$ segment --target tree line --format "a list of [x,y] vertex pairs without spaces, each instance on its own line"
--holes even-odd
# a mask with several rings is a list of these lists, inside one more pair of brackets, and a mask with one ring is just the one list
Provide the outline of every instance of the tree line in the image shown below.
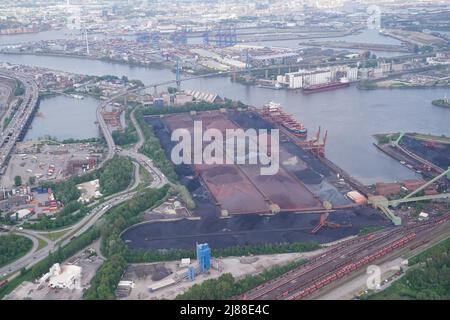
[[114,141],[116,145],[120,145],[121,146],[133,144],[138,142],[138,136],[135,128],[132,124],[130,120],[130,114],[131,110],[129,107],[126,111],[125,115],[126,127],[124,131],[120,131],[116,130],[112,132],[112,136]]
[[[289,243],[267,244],[243,246],[235,246],[219,249],[213,248],[211,253],[213,257],[247,256],[252,255],[260,255],[275,254],[297,252],[306,252],[316,250],[321,248],[320,244],[312,242],[313,243]],[[141,249],[137,250],[127,249],[125,253],[126,260],[130,263],[142,263],[179,260],[183,258],[195,258],[196,255],[195,248],[187,250],[183,249],[157,250],[149,250]]]
[[167,195],[169,191],[169,187],[167,185],[159,189],[147,189],[141,192],[130,200],[110,209],[106,214],[100,226],[101,240],[101,247],[102,253],[108,258],[100,268],[92,280],[89,288],[84,295],[84,299],[92,300],[101,299],[115,299],[115,292],[118,283],[125,270],[127,263],[125,256],[126,247],[120,237],[120,233],[128,227],[142,220],[142,213],[146,210],[160,203]]
[[22,269],[19,276],[16,277],[0,288],[0,299],[4,297],[7,294],[11,292],[24,281],[32,281],[37,278],[48,272],[50,267],[55,263],[60,263],[72,256],[76,253],[89,245],[96,240],[100,236],[100,232],[97,227],[93,226],[81,235],[71,241],[63,247],[59,247],[56,251],[49,254],[48,256],[31,267]]
[[168,160],[162,147],[159,140],[154,133],[153,128],[146,123],[143,117],[142,109],[137,109],[135,113],[136,119],[141,129],[145,139],[145,141],[139,151],[141,153],[152,159],[155,164],[166,176],[170,181],[175,182],[177,181],[177,176],[174,169],[173,164]]
[[218,110],[222,108],[231,108],[236,107],[245,108],[248,106],[238,101],[235,105],[232,100],[227,100],[222,104],[212,103],[206,102],[200,101],[202,102],[190,102],[185,104],[181,106],[169,106],[161,108],[154,107],[152,108],[142,108],[138,109],[143,113],[141,114],[145,116],[152,115],[159,115],[179,113],[184,113],[194,111],[202,112],[200,111]]
[[386,299],[405,300],[450,300],[450,238],[418,255],[410,259],[408,263],[410,267],[404,276],[395,282],[385,290],[366,297],[369,299],[382,300]]
[[[109,210],[103,218],[96,224],[64,246],[51,253],[45,258],[29,268],[22,269],[20,275],[10,281],[0,289],[0,299],[13,290],[24,281],[31,281],[45,274],[54,263],[60,263],[69,258],[98,239],[102,235],[109,235],[105,241],[109,256],[107,260],[98,271],[92,280],[92,285],[86,292],[86,298],[93,299],[99,298],[98,292],[104,297],[103,289],[97,290],[98,287],[105,288],[104,284],[109,284],[107,297],[112,298],[119,279],[118,274],[122,275],[126,266],[122,257],[124,245],[119,236],[120,232],[128,226],[139,221],[143,211],[161,202],[167,195],[169,187],[167,186],[160,189],[147,189],[131,199]],[[114,252],[114,240],[122,249]]]

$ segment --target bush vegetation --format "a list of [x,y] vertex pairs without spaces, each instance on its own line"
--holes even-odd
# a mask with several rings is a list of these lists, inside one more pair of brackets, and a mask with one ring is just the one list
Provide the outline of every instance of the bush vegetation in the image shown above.
[[396,281],[388,288],[378,293],[369,296],[368,299],[423,300],[450,300],[450,238],[417,255],[408,261],[411,268],[407,270],[405,275],[400,279]]
[[[317,243],[282,243],[278,244],[271,244],[248,246],[236,246],[219,249],[212,249],[212,256],[217,257],[240,256],[271,254],[298,252],[304,252],[316,250],[322,247]],[[132,250],[128,249],[125,254],[127,261],[131,263],[138,263],[164,261],[170,261],[177,260],[188,257],[195,258],[195,247],[191,250],[184,250],[176,249],[160,251],[154,250],[150,251],[146,250]]]
[[90,288],[84,293],[84,298],[89,300],[102,299],[114,299],[114,294],[118,283],[126,267],[125,252],[125,245],[120,238],[120,233],[128,227],[140,221],[144,211],[160,203],[166,196],[169,190],[168,185],[160,189],[146,189],[128,201],[115,207],[108,211],[100,227],[102,241],[101,246],[103,254],[107,257],[107,260],[98,271],[92,280]]
[[92,227],[78,237],[69,242],[68,244],[63,247],[59,247],[56,251],[49,254],[48,256],[31,267],[22,269],[20,275],[16,277],[0,288],[0,299],[13,290],[21,283],[24,281],[31,281],[41,276],[48,271],[51,266],[55,263],[60,263],[67,259],[96,240],[100,235],[98,228]]
[[177,176],[174,170],[173,164],[168,160],[161,145],[159,139],[155,135],[153,129],[144,121],[141,109],[137,109],[135,115],[138,123],[141,129],[145,139],[145,141],[139,151],[143,154],[152,159],[155,164],[166,176],[169,180],[173,182],[177,181]]
[[26,237],[13,234],[6,235],[0,235],[0,267],[1,267],[10,263],[21,257],[31,250],[33,246],[32,240]]

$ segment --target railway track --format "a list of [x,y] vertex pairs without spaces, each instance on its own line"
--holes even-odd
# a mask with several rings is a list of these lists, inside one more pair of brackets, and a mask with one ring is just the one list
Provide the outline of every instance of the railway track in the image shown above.
[[346,276],[352,272],[373,261],[399,248],[416,239],[420,240],[431,234],[436,227],[450,219],[450,213],[445,216],[428,221],[391,229],[362,237],[358,237],[341,243],[333,247],[324,253],[313,258],[310,262],[299,267],[240,296],[239,299],[248,300],[281,299],[291,300],[304,298],[335,281]]

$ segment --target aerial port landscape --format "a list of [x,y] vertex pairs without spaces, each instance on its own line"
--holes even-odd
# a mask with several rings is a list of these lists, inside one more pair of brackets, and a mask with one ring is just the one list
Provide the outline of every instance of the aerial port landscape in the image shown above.
[[[411,1],[331,0],[313,1],[227,1],[53,0],[49,1],[9,0],[0,3],[0,268],[0,300],[150,300],[156,304],[161,300],[221,300],[245,305],[252,300],[356,300],[450,300],[448,270],[450,246],[450,46],[450,1]],[[178,304],[169,312],[184,315]]]

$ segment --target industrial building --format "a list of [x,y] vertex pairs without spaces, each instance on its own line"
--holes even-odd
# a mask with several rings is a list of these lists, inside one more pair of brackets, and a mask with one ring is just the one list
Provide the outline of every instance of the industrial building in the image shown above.
[[10,217],[16,220],[22,220],[27,218],[33,215],[35,210],[31,209],[24,208],[19,210],[13,215]]
[[197,260],[200,270],[201,273],[203,273],[211,268],[211,251],[207,243],[203,243],[205,244],[197,244],[196,250],[197,254]]
[[309,85],[314,85],[326,83],[331,81],[331,74],[330,70],[315,70],[313,71],[302,70],[295,72],[287,73],[283,76],[278,76],[276,80],[280,83],[285,84],[292,89],[302,88]]
[[65,265],[61,267],[59,263],[55,263],[45,275],[40,279],[40,283],[48,282],[49,287],[53,288],[66,289],[77,289],[81,288],[81,276],[82,268],[78,266],[74,265]]
[[157,282],[151,284],[148,288],[149,292],[153,292],[157,290],[171,286],[181,282],[183,280],[194,281],[198,272],[199,274],[207,272],[211,269],[211,250],[206,242],[202,244],[196,244],[196,254],[198,266],[190,265],[191,261],[189,258],[181,259],[181,263],[179,264],[179,268],[183,269],[187,266],[187,271],[182,271],[181,273],[177,273],[173,276],[165,278]]
[[323,84],[338,80],[342,78],[346,78],[350,81],[356,80],[358,76],[358,68],[355,68],[347,66],[334,66],[326,69],[306,70],[300,70],[296,72],[287,73],[283,76],[284,75],[280,75],[276,78],[278,82],[287,86],[291,89],[295,89],[302,88],[315,85]]

